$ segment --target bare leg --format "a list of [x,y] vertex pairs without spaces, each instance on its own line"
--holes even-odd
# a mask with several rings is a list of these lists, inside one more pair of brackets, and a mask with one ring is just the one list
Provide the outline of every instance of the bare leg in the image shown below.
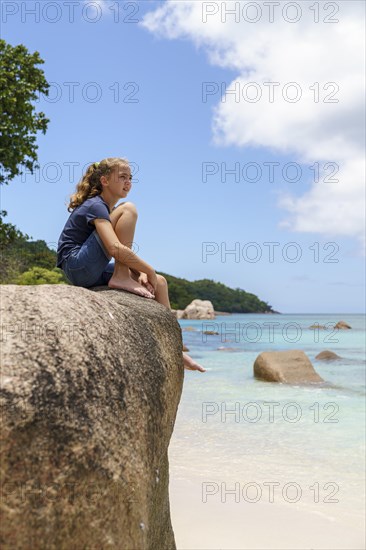
[[[157,275],[158,280],[158,284],[155,293],[155,300],[160,303],[166,307],[170,310],[171,308],[169,298],[168,289],[168,285],[166,280],[162,275]],[[189,370],[197,370],[201,372],[205,372],[205,369],[191,358],[187,353],[183,352],[183,359],[184,367]]]
[[[136,209],[132,203],[125,203],[112,212],[110,217],[112,224],[120,242],[131,249],[133,242],[137,217],[137,213]],[[147,298],[155,298],[146,288],[131,277],[131,273],[127,265],[123,263],[123,258],[115,259],[115,268],[112,276],[108,283],[108,287],[115,289],[122,289]]]

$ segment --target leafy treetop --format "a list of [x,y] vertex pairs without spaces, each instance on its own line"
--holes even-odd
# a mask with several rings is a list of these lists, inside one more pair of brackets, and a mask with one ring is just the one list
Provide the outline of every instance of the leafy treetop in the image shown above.
[[19,167],[23,166],[33,173],[34,168],[38,167],[36,163],[37,157],[36,133],[41,130],[45,135],[49,121],[43,112],[36,113],[33,103],[38,97],[36,91],[48,95],[49,85],[46,80],[43,71],[35,66],[44,63],[37,51],[31,54],[23,44],[13,47],[0,38],[0,85],[2,92],[2,99],[0,109],[0,184],[7,183],[17,175],[23,173]]

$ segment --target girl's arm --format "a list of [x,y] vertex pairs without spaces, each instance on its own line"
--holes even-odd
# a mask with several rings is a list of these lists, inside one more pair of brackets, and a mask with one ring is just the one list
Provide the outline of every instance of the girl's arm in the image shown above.
[[155,270],[147,263],[136,255],[131,249],[120,242],[116,234],[110,221],[96,218],[94,221],[95,227],[106,249],[111,256],[127,265],[131,270],[137,273],[142,272],[146,274],[153,287],[156,288],[157,280]]

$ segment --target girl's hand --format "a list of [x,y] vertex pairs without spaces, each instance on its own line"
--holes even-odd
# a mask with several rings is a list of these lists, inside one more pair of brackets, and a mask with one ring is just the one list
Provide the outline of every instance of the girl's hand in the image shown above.
[[187,353],[183,352],[183,360],[184,368],[188,370],[203,372],[206,372],[206,369],[205,369],[188,355]]
[[152,286],[153,290],[153,292],[154,294],[157,287],[157,277],[156,273],[154,269],[152,269],[145,275],[147,275],[148,283]]
[[138,280],[139,283],[147,288],[147,290],[153,294],[155,294],[155,290],[153,286],[149,281],[147,274],[143,273],[140,273]]

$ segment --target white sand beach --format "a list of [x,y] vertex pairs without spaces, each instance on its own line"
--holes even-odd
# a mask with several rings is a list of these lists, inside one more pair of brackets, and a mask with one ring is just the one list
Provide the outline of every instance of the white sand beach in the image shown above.
[[170,486],[170,497],[172,521],[178,550],[363,550],[365,546],[365,529],[360,525],[353,525],[348,521],[342,521],[319,511],[307,511],[295,509],[293,504],[271,504],[263,502],[252,503],[244,502],[235,503],[233,495],[225,504],[218,498],[202,503],[200,483],[187,480],[176,482],[172,480]]

